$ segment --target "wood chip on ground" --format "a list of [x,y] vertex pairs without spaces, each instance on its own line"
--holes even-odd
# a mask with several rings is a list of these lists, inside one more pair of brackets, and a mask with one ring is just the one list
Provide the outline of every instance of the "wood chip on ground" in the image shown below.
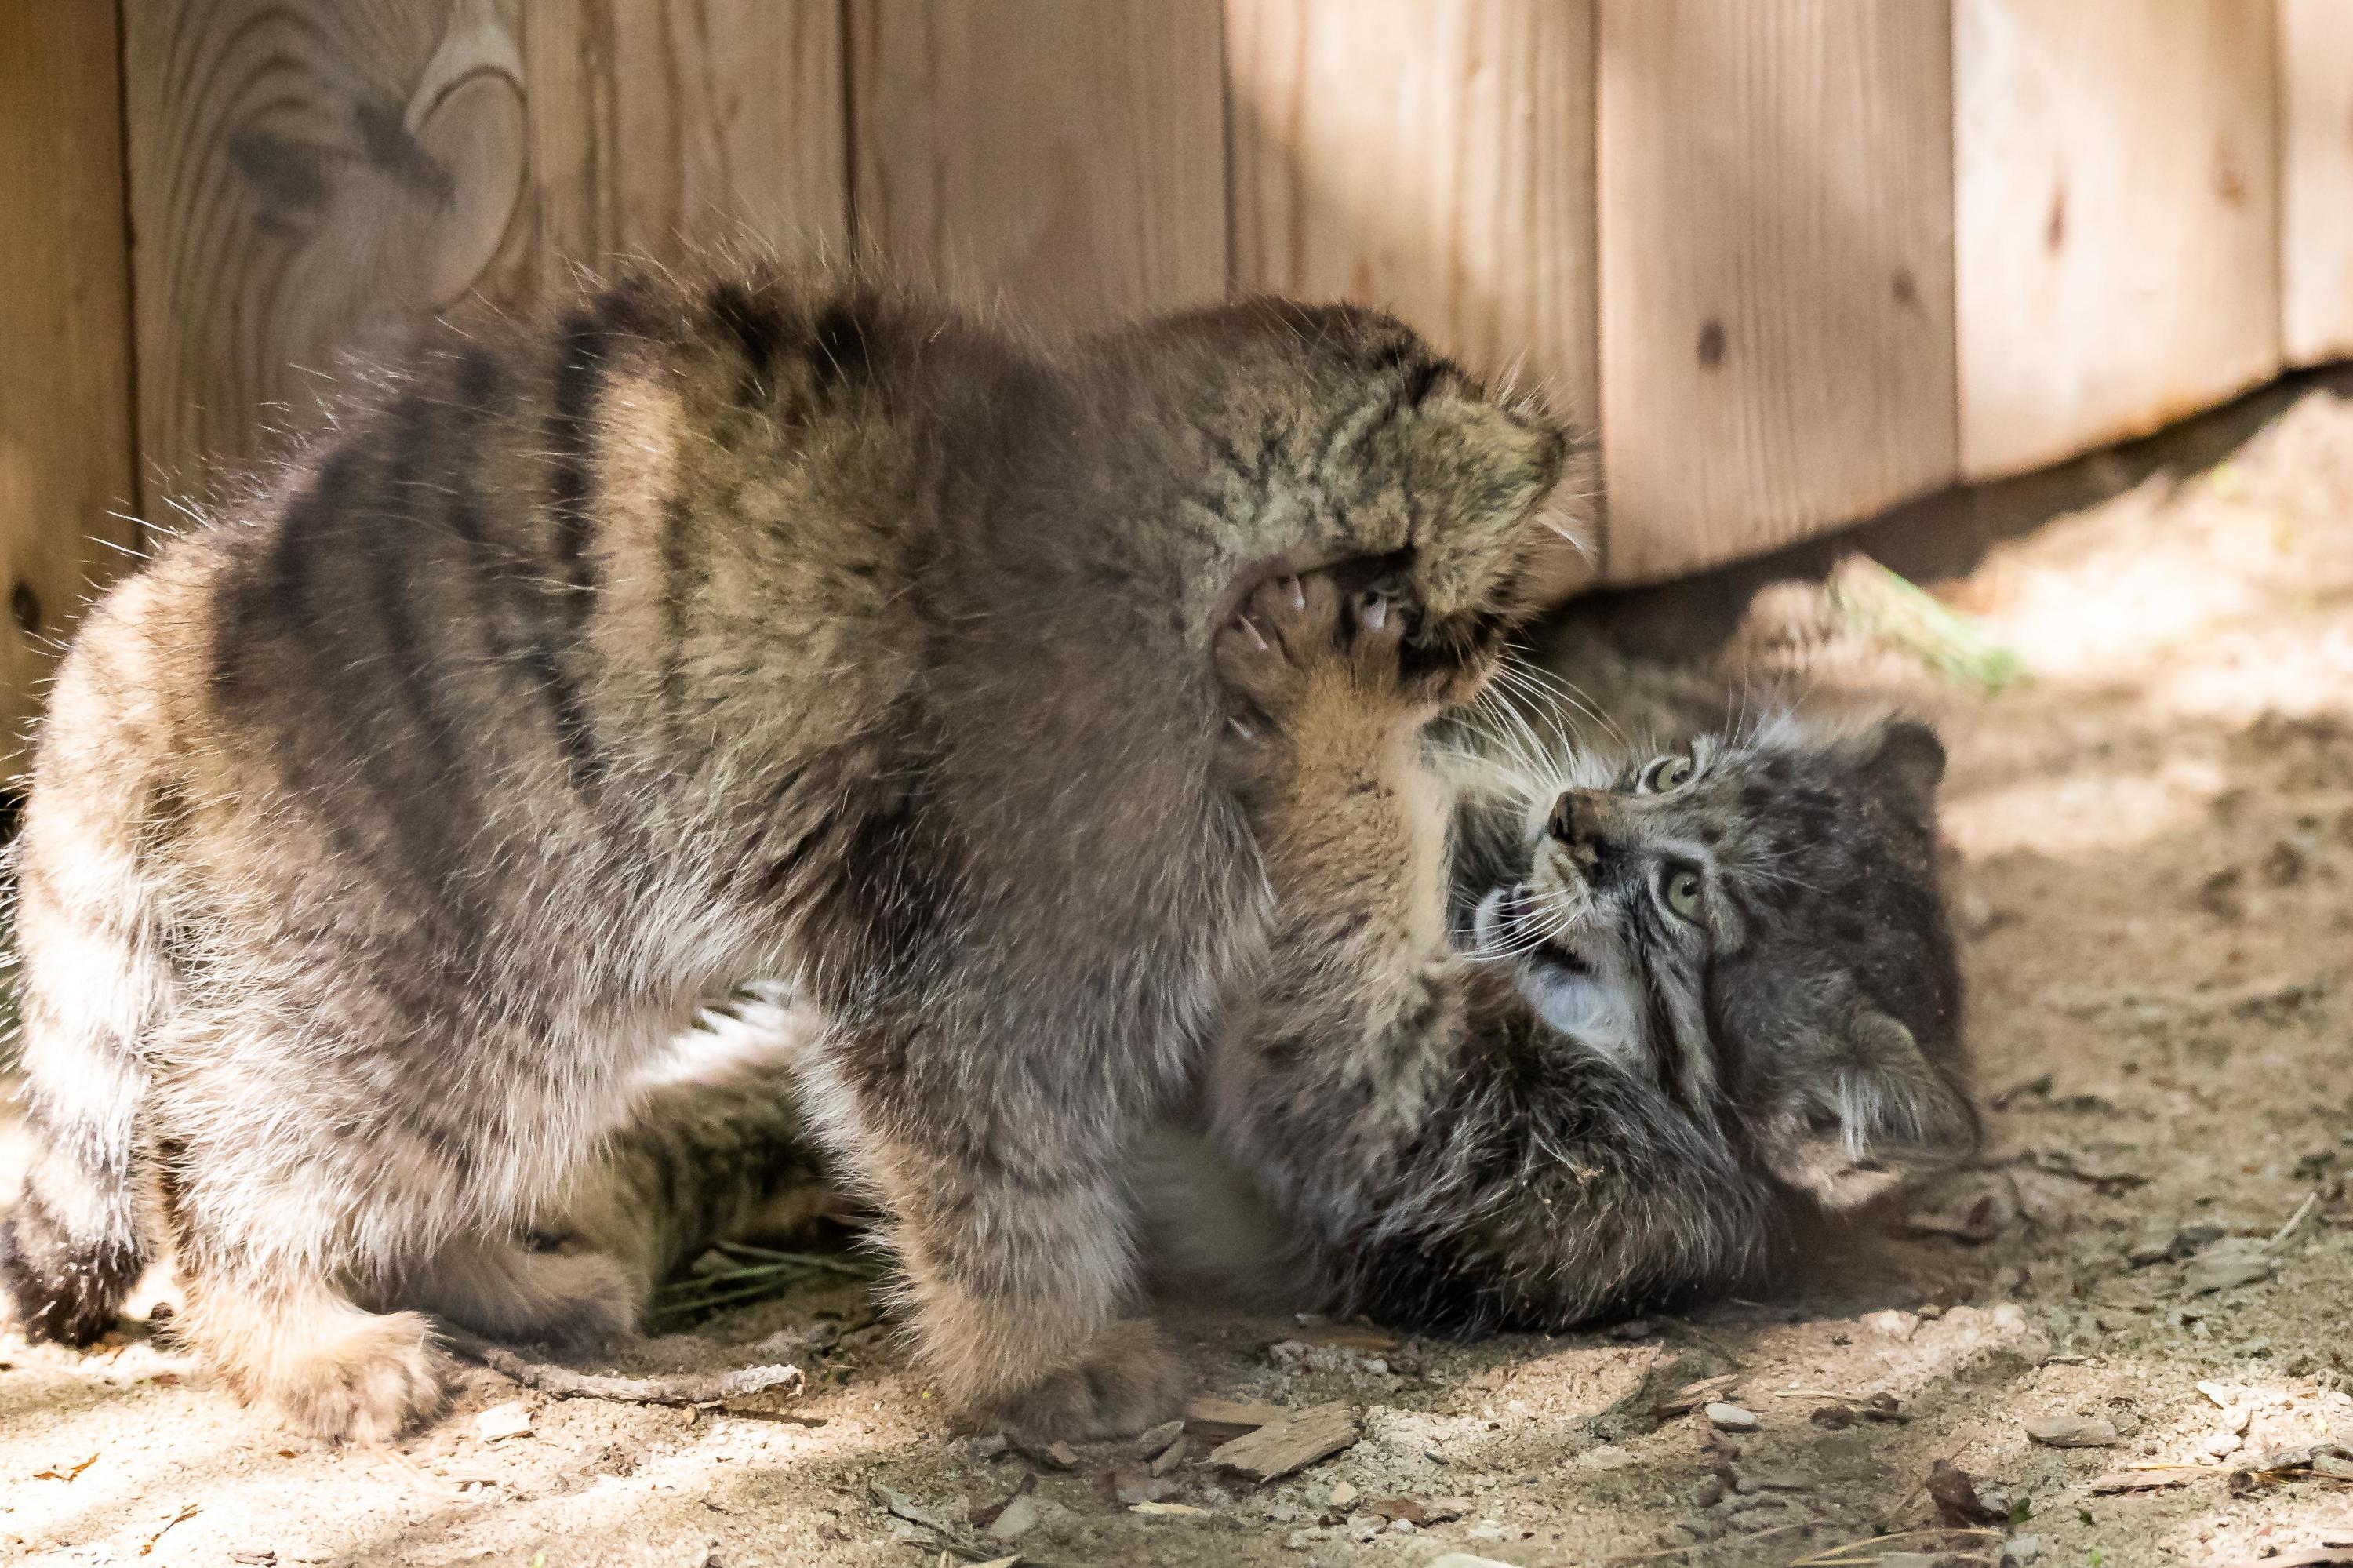
[[1187,1404],[1182,1415],[1187,1432],[1214,1443],[1223,1443],[1287,1417],[1292,1413],[1288,1408],[1266,1403],[1200,1397]]
[[1334,1402],[1297,1411],[1222,1445],[1208,1456],[1208,1464],[1233,1470],[1263,1483],[1288,1475],[1346,1448],[1357,1441],[1362,1432],[1354,1408],[1347,1402]]

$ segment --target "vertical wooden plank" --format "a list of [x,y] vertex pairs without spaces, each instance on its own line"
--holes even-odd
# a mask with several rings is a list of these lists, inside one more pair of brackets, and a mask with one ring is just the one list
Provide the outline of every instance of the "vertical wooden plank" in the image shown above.
[[23,723],[37,705],[40,683],[89,590],[125,566],[138,529],[117,514],[133,504],[128,249],[122,183],[120,59],[112,4],[22,5],[0,29],[0,205],[11,231],[0,247],[0,589],[10,611],[0,642],[0,753],[13,753]]
[[2305,365],[2353,355],[2353,0],[2279,0],[2282,321],[2284,355],[2292,364]]
[[980,307],[1005,302],[1080,323],[1215,300],[1225,292],[1228,267],[1219,0],[1014,0],[989,5],[906,0],[849,0],[854,207],[860,240],[897,265]]
[[2271,376],[2279,364],[2274,0],[1956,0],[1957,281],[1963,472],[1973,479],[2014,472],[2154,429]]
[[[1226,0],[1235,289],[1376,304],[1395,312],[1470,366],[1544,386],[1560,413],[1590,428],[1598,408],[1593,212],[1593,15],[1590,0]],[[1590,573],[1581,559],[1567,552],[1547,568],[1547,587],[1557,595]]]
[[841,251],[848,236],[847,117],[840,0],[701,0],[691,5],[645,4],[640,0],[525,0],[525,36],[540,248],[551,270],[625,254],[673,261],[694,249],[744,245],[797,257]]
[[326,379],[351,355],[377,353],[469,292],[504,248],[526,179],[525,113],[514,0],[385,0],[356,6],[315,0],[143,0],[124,9],[141,442],[153,490],[201,492],[203,462],[245,459],[262,448],[264,422],[301,429],[316,422]]
[[245,459],[260,448],[265,422],[302,429],[316,422],[328,377],[347,359],[377,355],[473,292],[518,306],[576,261],[594,265],[621,251],[672,261],[695,246],[744,241],[795,251],[840,246],[846,234],[847,176],[839,0],[712,0],[677,7],[602,0],[144,0],[125,9],[142,444],[146,460],[194,488],[204,461]]
[[1956,465],[1951,277],[1951,111],[1948,11],[1941,0],[1865,5],[1837,0],[1601,0],[1599,177],[1603,452],[1610,518],[1606,573],[1615,583],[1651,580],[1765,549],[1950,481]]

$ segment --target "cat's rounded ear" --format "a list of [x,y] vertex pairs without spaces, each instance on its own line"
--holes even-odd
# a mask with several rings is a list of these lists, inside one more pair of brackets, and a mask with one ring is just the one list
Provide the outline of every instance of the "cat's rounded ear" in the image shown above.
[[1776,1176],[1836,1211],[1856,1207],[1920,1174],[1948,1167],[1968,1157],[1978,1144],[1979,1129],[1975,1111],[1962,1092],[1936,1066],[1908,1027],[1875,1004],[1857,997],[1797,1053],[1787,1082],[1755,1119],[1759,1152]]
[[1947,767],[1947,753],[1936,733],[1925,723],[1907,718],[1894,718],[1881,726],[1868,768],[1873,774],[1886,780],[1915,816],[1926,820],[1933,814],[1935,794]]

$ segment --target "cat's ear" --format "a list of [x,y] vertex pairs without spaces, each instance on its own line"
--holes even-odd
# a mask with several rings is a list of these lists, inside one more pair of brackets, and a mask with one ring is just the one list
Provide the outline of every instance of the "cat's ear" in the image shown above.
[[1906,717],[1887,720],[1879,729],[1867,768],[1873,775],[1885,780],[1914,816],[1925,821],[1933,817],[1936,792],[1947,767],[1947,753],[1936,733],[1926,724]]
[[1968,1157],[1978,1141],[1978,1119],[1968,1101],[1924,1053],[1911,1029],[1866,999],[1856,998],[1811,1041],[1813,1046],[1757,1125],[1759,1149],[1768,1168],[1792,1187],[1810,1192],[1830,1209],[1849,1209],[1869,1201],[1913,1176],[1949,1166]]

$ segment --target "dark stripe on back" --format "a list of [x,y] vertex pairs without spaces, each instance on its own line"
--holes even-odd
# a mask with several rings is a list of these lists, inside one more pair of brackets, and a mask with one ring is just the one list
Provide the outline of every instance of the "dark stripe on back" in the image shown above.
[[710,296],[710,314],[722,334],[734,342],[745,364],[737,384],[737,402],[749,406],[765,401],[772,388],[771,376],[787,331],[784,316],[765,290],[757,297],[733,281],[718,284]]
[[611,349],[611,335],[595,313],[581,310],[567,316],[561,326],[561,349],[553,387],[548,429],[550,453],[549,502],[554,524],[554,545],[562,584],[583,594],[595,587],[594,564],[587,553],[592,484],[590,422]]
[[305,487],[285,506],[265,552],[241,568],[227,598],[231,633],[218,641],[216,678],[232,684],[252,668],[249,654],[288,632],[310,625],[312,614],[311,573],[312,555],[322,547],[342,514],[353,499],[361,479],[361,460],[355,449],[346,444],[332,452]]
[[392,456],[377,515],[369,520],[361,541],[371,574],[372,600],[402,700],[423,731],[442,785],[451,783],[460,747],[457,728],[440,703],[436,662],[428,655],[413,599],[410,567],[413,556],[429,546],[427,521],[418,513],[417,495],[441,466],[435,452],[436,421],[433,405],[419,392],[410,391],[395,406]]
[[547,429],[550,449],[548,489],[556,570],[553,586],[541,591],[542,604],[539,633],[523,653],[523,663],[550,707],[555,736],[575,789],[593,791],[605,771],[586,704],[565,663],[564,650],[575,642],[588,616],[596,586],[594,565],[588,551],[592,494],[592,418],[614,342],[607,323],[626,302],[610,294],[594,310],[575,311],[564,320]]
[[814,372],[817,392],[821,399],[834,393],[845,382],[867,377],[869,360],[862,320],[847,305],[836,304],[820,315],[814,326]]
[[503,388],[503,376],[498,361],[480,346],[470,346],[459,357],[457,367],[458,411],[453,424],[445,513],[447,525],[467,548],[467,574],[473,590],[474,615],[488,658],[494,668],[505,666],[512,654],[504,622],[516,574],[511,554],[494,546],[488,536],[478,482],[482,431]]
[[684,647],[688,630],[688,599],[697,585],[691,577],[692,567],[687,535],[691,520],[686,496],[681,493],[671,494],[664,503],[661,544],[663,583],[661,595],[665,641],[659,702],[667,737],[674,747],[681,741],[682,721]]

